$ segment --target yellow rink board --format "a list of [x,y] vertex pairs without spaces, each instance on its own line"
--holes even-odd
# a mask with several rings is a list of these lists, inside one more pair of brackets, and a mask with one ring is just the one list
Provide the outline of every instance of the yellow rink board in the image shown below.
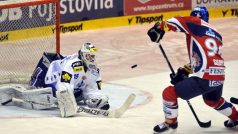
[[[105,28],[123,26],[136,25],[147,24],[151,23],[150,21],[142,23],[139,22],[138,23],[136,18],[140,17],[146,19],[150,20],[150,19],[163,16],[163,20],[165,20],[175,16],[186,16],[190,15],[191,10],[183,10],[185,11],[168,12],[152,14],[137,15],[129,16],[118,17],[99,19],[86,21],[64,24],[65,27],[68,27],[78,25],[82,25],[83,23],[83,29],[80,31],[85,30],[91,30]],[[209,9],[210,19],[213,18],[223,18],[232,17],[236,17],[238,16],[232,15],[232,10],[236,10],[232,8],[221,8],[219,9]],[[226,11],[227,11],[225,16],[223,16],[223,12]],[[128,20],[132,20],[130,24]],[[153,23],[156,21],[151,22]]]
[[55,35],[53,32],[54,32],[54,27],[56,26],[52,27],[54,26],[45,26],[43,27],[33,28],[29,29],[19,30],[3,32],[0,33],[0,42],[4,42],[20,40],[25,39],[34,38],[50,36]]

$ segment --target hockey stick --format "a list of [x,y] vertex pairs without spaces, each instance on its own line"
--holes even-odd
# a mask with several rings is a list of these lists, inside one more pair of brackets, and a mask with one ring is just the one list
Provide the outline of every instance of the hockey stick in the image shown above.
[[238,98],[232,97],[230,98],[230,102],[235,103],[233,104],[238,104]]
[[[201,122],[198,118],[189,100],[186,100],[188,105],[190,108],[194,116],[200,127],[205,128],[207,128],[211,126],[211,121],[205,122]],[[173,68],[169,60],[168,59],[167,55],[166,55],[164,50],[161,44],[159,42],[159,47],[164,57],[165,58],[168,65],[173,75],[175,75],[174,69]]]
[[132,93],[132,94],[129,95],[129,96],[121,106],[121,107],[118,108],[114,110],[109,111],[111,110],[106,111],[108,110],[103,110],[91,108],[87,108],[82,106],[78,107],[78,111],[76,112],[83,112],[95,115],[100,115],[111,118],[120,118],[126,111],[135,99],[136,97],[136,95]]

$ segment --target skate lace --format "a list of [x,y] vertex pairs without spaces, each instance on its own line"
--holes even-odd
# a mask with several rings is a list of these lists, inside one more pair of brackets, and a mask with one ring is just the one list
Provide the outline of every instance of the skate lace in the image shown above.
[[227,124],[234,124],[234,121],[230,120],[228,120]]
[[168,124],[164,122],[165,123],[158,124],[158,125],[160,129],[165,128],[169,128],[169,125]]
[[238,124],[238,120],[234,121],[232,120],[228,120],[227,123],[228,126],[237,126]]

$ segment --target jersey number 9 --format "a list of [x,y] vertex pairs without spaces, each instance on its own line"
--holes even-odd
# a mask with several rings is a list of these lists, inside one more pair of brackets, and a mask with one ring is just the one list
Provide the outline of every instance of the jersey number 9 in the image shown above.
[[221,50],[222,46],[218,46],[216,42],[213,38],[209,38],[205,40],[205,44],[208,50],[208,56],[215,56],[216,54],[221,55]]

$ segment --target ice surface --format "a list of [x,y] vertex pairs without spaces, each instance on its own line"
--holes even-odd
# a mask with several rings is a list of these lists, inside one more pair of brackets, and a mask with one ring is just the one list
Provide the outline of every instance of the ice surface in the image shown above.
[[[0,119],[1,123],[0,128],[0,132],[4,134],[11,134],[15,133],[22,134],[46,134],[51,133],[64,134],[69,132],[73,134],[144,134],[153,133],[152,130],[155,124],[164,120],[162,109],[161,94],[163,88],[167,86],[169,80],[167,76],[169,72],[165,72],[156,74],[114,81],[103,85],[105,89],[105,92],[109,94],[113,108],[117,107],[131,92],[136,93],[138,97],[131,107],[122,117],[117,119],[105,118],[83,114],[77,116],[72,118],[60,118],[57,111],[41,111],[25,110],[20,108],[12,107],[4,108],[6,107],[0,107]],[[178,117],[179,127],[175,133],[180,134],[234,134],[238,133],[238,129],[230,130],[223,127],[223,122],[227,118],[204,104],[201,97],[198,97],[190,100],[200,120],[205,122],[211,120],[213,125],[209,128],[200,128],[197,123],[185,101],[179,99],[179,119]],[[224,97],[228,98],[231,96],[238,96],[237,88],[238,86],[238,79],[237,72],[233,72],[238,68],[238,61],[225,62],[227,67],[226,74],[226,82],[224,86]]]

